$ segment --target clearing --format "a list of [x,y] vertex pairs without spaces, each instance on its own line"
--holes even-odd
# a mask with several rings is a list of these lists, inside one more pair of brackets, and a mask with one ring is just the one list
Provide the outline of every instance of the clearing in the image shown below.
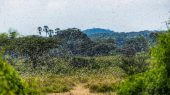
[[84,87],[86,85],[82,84],[77,84],[79,85],[76,85],[73,89],[68,92],[62,93],[52,93],[47,95],[117,95],[114,93],[110,94],[112,93],[91,93],[89,89]]

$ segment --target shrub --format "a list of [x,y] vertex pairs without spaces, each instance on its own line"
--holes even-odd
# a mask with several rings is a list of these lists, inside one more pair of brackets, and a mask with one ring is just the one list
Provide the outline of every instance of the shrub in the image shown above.
[[31,89],[31,87],[29,87],[29,85],[21,79],[16,71],[4,60],[0,58],[0,94],[3,95],[28,95],[32,94],[30,95],[36,95],[40,93],[38,92],[34,89]]
[[167,77],[167,72],[165,70],[165,66],[160,66],[162,67],[152,69],[147,72],[140,74],[135,75],[130,77],[123,82],[119,87],[119,89],[118,94],[121,95],[168,95],[170,94],[169,79]]
[[170,29],[167,33],[161,34],[158,36],[158,40],[157,44],[151,51],[152,68],[146,72],[132,76],[133,77],[130,77],[122,83],[119,87],[118,94],[121,95],[170,95],[170,59],[170,39]]
[[80,68],[89,66],[90,64],[94,64],[95,63],[95,59],[91,58],[75,57],[73,58],[72,58],[70,63],[73,67],[77,67]]
[[144,72],[148,69],[149,65],[148,67],[149,64],[145,61],[149,58],[147,54],[139,53],[141,54],[136,54],[135,56],[131,57],[124,57],[126,56],[121,57],[122,61],[122,62],[117,65],[122,68],[127,74],[131,75],[139,73]]
[[101,93],[107,92],[111,92],[115,91],[115,88],[110,84],[97,84],[93,85],[89,85],[91,86],[89,88],[91,92],[103,92]]
[[[30,76],[32,77],[28,76],[24,78],[28,81],[28,83],[32,85],[33,87],[38,88],[44,93],[57,93],[66,92],[70,90],[71,90],[74,85],[72,82],[74,82],[70,79],[66,79],[62,77],[64,76],[52,76],[47,75],[43,76]],[[36,84],[38,85],[35,85]]]

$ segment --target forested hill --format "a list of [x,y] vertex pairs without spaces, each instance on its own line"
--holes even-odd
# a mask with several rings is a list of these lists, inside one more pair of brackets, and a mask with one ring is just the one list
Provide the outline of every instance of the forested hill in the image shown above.
[[[16,32],[11,32],[10,34],[6,34],[4,33],[0,34],[0,41],[1,45],[0,46],[14,46],[18,48],[16,49],[21,49],[23,54],[26,55],[25,53],[29,48],[32,54],[42,51],[47,51],[49,55],[56,56],[67,56],[65,55],[72,56],[96,56],[101,55],[122,54],[128,54],[128,56],[131,51],[133,56],[135,53],[144,51],[147,52],[149,46],[153,44],[156,41],[154,40],[156,36],[158,31],[149,31],[131,32],[127,33],[121,32],[114,32],[110,30],[102,29],[98,28],[90,29],[83,31],[79,29],[75,28],[71,28],[62,30],[58,29],[53,30],[46,26],[43,27],[38,27],[38,29],[39,35],[28,36],[20,37],[13,37],[13,35],[16,35]],[[32,52],[32,51],[34,47],[36,51]],[[39,54],[41,55],[45,53],[43,52]],[[46,37],[42,36],[46,34]],[[34,45],[39,45],[37,49],[37,46]],[[37,57],[33,57],[33,59],[35,58]]]
[[82,32],[86,34],[91,38],[100,38],[98,37],[103,38],[101,37],[106,38],[110,37],[114,38],[121,37],[132,38],[142,35],[140,36],[148,37],[149,34],[153,32],[160,32],[155,30],[156,31],[143,30],[145,31],[137,31],[133,32],[135,31],[131,32],[117,32],[107,29],[97,28],[93,28],[91,29],[87,29]]
[[100,34],[106,34],[110,35],[114,33],[112,30],[99,28],[93,28],[91,29],[87,29],[83,31],[83,32],[89,36],[94,36]]
[[151,34],[157,32],[161,32],[159,31],[158,31],[154,30],[156,31],[151,31],[147,30],[135,32],[117,32],[107,29],[97,28],[93,28],[91,29],[87,29],[82,32],[86,34],[88,34],[86,35],[94,41],[98,41],[111,38],[116,40],[116,43],[120,45],[124,43],[125,41],[129,39],[134,38],[141,36],[142,36],[146,39],[149,40],[153,39],[151,38]]

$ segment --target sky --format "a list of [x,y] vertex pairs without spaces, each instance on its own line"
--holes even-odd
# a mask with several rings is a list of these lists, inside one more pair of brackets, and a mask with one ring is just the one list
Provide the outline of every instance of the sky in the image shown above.
[[151,30],[161,30],[166,28],[165,23],[164,23],[170,16],[170,0],[0,0],[0,33],[6,32],[11,28],[17,29],[19,33],[26,35],[33,34],[37,34],[37,27],[47,25],[52,29],[59,28],[63,29],[76,27],[82,29],[82,30],[90,28],[103,28],[113,30],[117,32],[128,32],[132,31]]

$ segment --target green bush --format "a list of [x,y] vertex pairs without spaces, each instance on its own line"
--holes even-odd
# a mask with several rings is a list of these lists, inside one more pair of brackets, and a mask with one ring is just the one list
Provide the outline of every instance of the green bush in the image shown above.
[[95,63],[95,59],[91,58],[75,57],[73,59],[72,57],[70,64],[74,67],[82,68],[83,67],[87,67],[91,64],[94,64]]
[[120,56],[99,56],[95,58],[95,61],[97,61],[93,64],[91,66],[92,69],[103,69],[104,68],[105,69],[109,67],[112,67],[117,66],[115,65],[119,63],[121,59],[120,60]]
[[62,76],[57,76],[51,75],[53,76],[46,75],[44,76],[27,76],[26,75],[25,80],[27,80],[30,85],[35,88],[39,88],[43,93],[57,93],[66,92],[70,90],[71,90],[74,85],[72,80],[70,79],[66,79]]
[[29,86],[25,81],[21,79],[15,70],[4,60],[0,58],[0,94],[3,95],[28,95],[32,94],[30,95],[36,95],[40,93],[34,89],[30,89],[32,88],[30,87]]
[[148,69],[149,66],[147,65],[149,65],[146,60],[150,57],[146,54],[140,53],[136,54],[136,55],[132,57],[128,57],[122,56],[121,58],[122,60],[120,61],[122,62],[117,65],[122,68],[127,74],[131,75],[144,72]]
[[111,92],[115,91],[114,85],[113,87],[111,84],[97,84],[95,85],[90,85],[89,89],[90,89],[91,92],[103,92],[101,93],[107,92]]
[[127,79],[122,83],[120,85],[118,90],[118,94],[121,95],[170,95],[170,59],[170,39],[170,31],[166,32],[168,33],[161,34],[159,35],[157,44],[153,49],[152,47],[151,54],[152,68],[146,72],[132,76]]
[[165,66],[160,66],[162,67],[152,69],[147,72],[135,75],[130,77],[122,83],[119,87],[119,89],[118,94],[121,95],[169,95],[170,93],[169,80],[167,76],[167,73],[165,69]]

